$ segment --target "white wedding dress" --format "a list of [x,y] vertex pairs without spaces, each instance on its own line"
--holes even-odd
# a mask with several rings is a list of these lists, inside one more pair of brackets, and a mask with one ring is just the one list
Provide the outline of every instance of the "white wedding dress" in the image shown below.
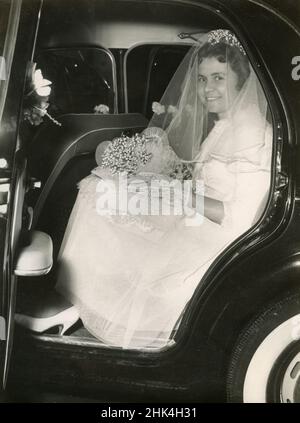
[[231,124],[225,119],[219,120],[203,143],[196,159],[194,178],[204,180],[205,196],[223,201],[225,214],[222,224],[215,223],[204,217],[201,225],[188,226],[184,216],[136,216],[123,221],[113,217],[99,216],[96,210],[96,187],[101,180],[95,173],[81,181],[78,196],[71,215],[59,255],[59,269],[57,289],[78,308],[84,326],[96,337],[107,344],[124,348],[163,347],[168,343],[184,309],[209,266],[225,247],[241,234],[252,226],[258,209],[269,190],[272,143],[271,127],[267,130],[262,142],[261,131],[266,129],[256,115],[249,112],[236,130],[245,147],[250,138],[250,148],[236,149],[231,143]]

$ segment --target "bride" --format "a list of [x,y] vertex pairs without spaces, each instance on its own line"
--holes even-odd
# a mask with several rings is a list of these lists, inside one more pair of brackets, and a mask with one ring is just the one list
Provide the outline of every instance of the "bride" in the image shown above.
[[[85,327],[96,337],[105,343],[124,348],[161,348],[170,340],[180,320],[180,316],[210,264],[225,247],[254,224],[256,214],[269,190],[272,143],[272,131],[267,119],[267,101],[243,48],[233,33],[226,30],[216,30],[203,35],[190,50],[177,70],[160,103],[154,103],[154,115],[139,144],[145,153],[134,174],[125,174],[130,203],[134,192],[141,203],[150,197],[173,207],[173,213],[137,213],[121,210],[119,202],[112,202],[110,207],[99,206],[99,194],[104,192],[108,201],[124,179],[124,172],[112,165],[114,158],[120,158],[121,138],[101,146],[97,150],[99,167],[80,183],[78,196],[72,212],[60,251],[58,279],[56,289],[74,304]],[[190,191],[184,194],[184,206],[180,213],[174,212],[175,197],[181,189],[177,184],[172,198],[166,199],[152,182],[169,183],[176,178],[184,186],[183,170],[192,169]],[[176,175],[177,169],[181,169],[181,178]]]

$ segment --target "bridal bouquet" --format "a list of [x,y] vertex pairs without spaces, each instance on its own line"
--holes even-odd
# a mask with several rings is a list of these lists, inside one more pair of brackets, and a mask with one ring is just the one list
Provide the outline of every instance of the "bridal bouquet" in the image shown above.
[[114,175],[120,173],[125,173],[131,177],[141,173],[151,173],[163,176],[169,179],[174,179],[182,181],[192,179],[192,165],[181,161],[170,146],[169,146],[166,133],[158,128],[148,128],[141,134],[136,134],[131,137],[123,135],[114,139],[110,142],[100,144],[99,151],[95,153],[98,157],[97,161],[102,169]]
[[[122,224],[135,224],[144,231],[152,230],[154,227],[158,228],[160,224],[164,225],[172,225],[178,216],[185,215],[192,184],[192,167],[190,163],[182,162],[170,146],[166,132],[157,127],[149,127],[141,134],[136,134],[132,137],[124,135],[115,138],[111,141],[101,142],[96,151],[96,160],[99,166],[91,172],[101,179],[97,188],[98,197],[97,204],[97,212],[109,218],[112,222]],[[169,216],[166,220],[162,216]]]
[[113,174],[126,172],[129,176],[133,176],[137,174],[141,167],[147,163],[151,159],[152,155],[151,153],[147,151],[146,144],[146,137],[143,135],[135,134],[132,138],[124,135],[113,139],[108,145],[104,151],[101,166],[108,169]]

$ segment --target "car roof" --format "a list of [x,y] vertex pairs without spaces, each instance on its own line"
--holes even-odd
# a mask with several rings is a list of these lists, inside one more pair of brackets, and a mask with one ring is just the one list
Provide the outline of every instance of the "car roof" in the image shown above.
[[122,48],[127,49],[136,44],[147,43],[183,42],[178,38],[178,33],[187,32],[206,31],[225,24],[218,14],[206,9],[184,5],[177,1],[168,2],[124,0],[112,0],[108,1],[102,0],[81,0],[71,1],[45,0],[42,13],[38,43],[41,47],[55,47],[61,45],[100,45],[106,48]]

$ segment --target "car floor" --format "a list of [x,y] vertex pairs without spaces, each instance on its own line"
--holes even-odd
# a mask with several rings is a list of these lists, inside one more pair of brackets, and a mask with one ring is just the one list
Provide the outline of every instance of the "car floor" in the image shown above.
[[[31,316],[40,317],[45,315],[52,315],[71,306],[66,300],[53,289],[51,281],[47,284],[43,279],[33,278],[30,280],[26,280],[26,278],[20,278],[18,285],[16,307],[16,312],[19,313]],[[83,325],[81,320],[79,320],[64,334],[64,338],[70,336],[100,343]],[[56,335],[59,333],[59,329],[57,325],[56,327],[51,327],[42,334]],[[18,325],[16,325],[16,331],[20,332],[24,332],[25,335],[30,333],[35,334],[29,330]]]

